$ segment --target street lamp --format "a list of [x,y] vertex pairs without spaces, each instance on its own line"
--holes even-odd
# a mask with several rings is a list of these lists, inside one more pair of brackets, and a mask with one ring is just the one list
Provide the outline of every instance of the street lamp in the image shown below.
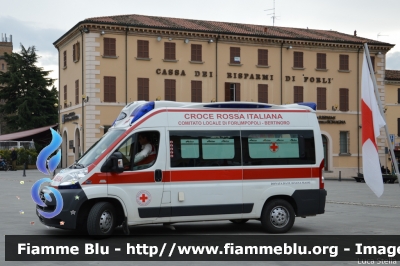
[[57,108],[57,121],[58,125],[57,128],[59,133],[61,132],[59,120],[60,120],[60,109],[58,103],[54,103],[54,107]]

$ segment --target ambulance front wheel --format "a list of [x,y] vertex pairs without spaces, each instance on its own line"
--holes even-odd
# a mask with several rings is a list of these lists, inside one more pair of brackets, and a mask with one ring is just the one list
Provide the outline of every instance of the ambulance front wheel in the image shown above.
[[116,220],[115,209],[113,205],[108,202],[97,202],[91,209],[88,216],[87,225],[87,230],[89,234],[98,237],[104,237],[108,236],[112,234],[115,227]]
[[292,227],[294,223],[295,217],[295,213],[293,208],[291,204],[285,200],[281,199],[274,199],[266,204],[263,209],[261,220],[262,225],[265,230],[270,233],[285,233],[289,231]]

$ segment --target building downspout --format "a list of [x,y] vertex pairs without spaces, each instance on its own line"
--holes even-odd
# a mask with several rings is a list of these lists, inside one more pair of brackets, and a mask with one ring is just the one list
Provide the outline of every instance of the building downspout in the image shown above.
[[357,123],[356,127],[357,133],[357,163],[358,175],[360,172],[360,126],[360,116],[359,112],[360,112],[360,95],[360,80],[359,82],[360,76],[359,78],[360,74],[359,67],[360,69],[359,58],[359,54],[362,47],[359,47],[357,53]]
[[127,101],[128,82],[128,54],[127,56],[128,50],[127,42],[128,32],[129,28],[126,28],[126,32],[125,47],[125,65],[125,76],[126,74],[125,80],[126,84],[125,93],[125,102],[126,106],[128,102]]
[[[85,95],[84,80],[84,40],[83,35],[84,33],[82,29],[80,29],[82,40],[81,60],[82,68],[82,96]],[[84,154],[85,152],[85,134],[84,136],[85,131],[84,128],[85,128],[84,109],[84,99],[83,97],[81,98],[82,102],[82,142],[82,152],[80,153]]]
[[282,106],[283,102],[283,58],[282,60],[283,54],[283,49],[284,41],[282,41],[280,52],[280,103]]
[[219,33],[216,38],[215,45],[216,43],[216,67],[215,71],[216,71],[215,77],[216,81],[216,94],[215,101],[218,102],[218,47]]
[[[61,109],[60,102],[60,96],[61,98],[60,90],[61,86],[60,81],[60,52],[59,47],[57,47],[58,53],[59,64],[58,65],[58,106],[57,110],[58,114],[58,131],[61,137],[62,137],[61,125],[60,124],[61,119],[60,114],[60,107]],[[62,161],[61,159],[60,166],[62,168],[63,168]],[[61,155],[62,157],[62,152]]]

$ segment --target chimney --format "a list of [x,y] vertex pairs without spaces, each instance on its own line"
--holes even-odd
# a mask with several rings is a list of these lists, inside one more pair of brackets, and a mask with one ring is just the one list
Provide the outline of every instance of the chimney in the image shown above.
[[354,36],[357,36],[357,32],[358,31],[354,30]]

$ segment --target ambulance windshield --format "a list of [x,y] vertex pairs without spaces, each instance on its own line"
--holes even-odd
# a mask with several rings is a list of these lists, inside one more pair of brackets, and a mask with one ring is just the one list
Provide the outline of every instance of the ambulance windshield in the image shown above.
[[90,148],[77,162],[72,165],[72,168],[82,168],[86,167],[94,162],[109,146],[125,132],[125,130],[109,130],[106,134],[95,143]]

